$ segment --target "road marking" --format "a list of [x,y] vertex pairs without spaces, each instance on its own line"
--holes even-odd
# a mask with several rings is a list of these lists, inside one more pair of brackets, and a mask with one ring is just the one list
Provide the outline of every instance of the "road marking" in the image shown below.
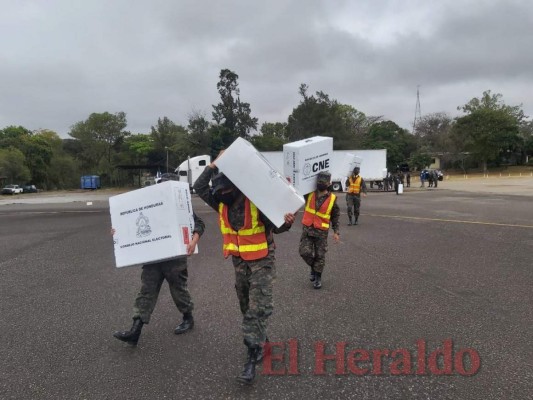
[[378,217],[391,218],[407,219],[420,220],[432,221],[445,222],[455,223],[472,224],[487,225],[496,226],[513,227],[526,228],[533,229],[533,225],[508,224],[500,223],[486,222],[476,221],[458,220],[435,218],[419,217],[405,216],[391,215],[369,214],[365,213],[361,215]]
[[18,216],[23,215],[46,214],[52,214],[75,213],[101,213],[105,211],[106,210],[65,210],[63,211],[16,211],[4,212],[0,212],[0,216],[12,216],[16,215]]

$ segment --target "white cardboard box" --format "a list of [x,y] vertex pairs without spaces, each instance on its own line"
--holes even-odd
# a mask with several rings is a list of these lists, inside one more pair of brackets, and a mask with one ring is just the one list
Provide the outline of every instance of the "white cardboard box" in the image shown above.
[[326,171],[331,172],[332,167],[333,139],[329,137],[314,136],[316,137],[309,138],[283,145],[284,161],[284,174],[287,179],[296,189],[302,195],[312,192],[316,189],[316,177],[319,172]]
[[284,215],[288,213],[294,213],[304,205],[305,200],[269,162],[257,151],[253,145],[244,139],[238,137],[224,152],[217,161],[216,166],[244,193],[273,224],[279,227],[284,224]]
[[342,169],[346,172],[346,177],[350,176],[352,173],[354,168],[356,167],[361,168],[361,166],[363,159],[359,157],[352,153],[347,153],[345,156],[343,163]]
[[192,204],[188,183],[184,182],[169,181],[110,197],[109,201],[112,226],[115,230],[114,238],[114,252],[117,267],[147,264],[178,257],[186,255],[186,247],[192,238],[194,223]]

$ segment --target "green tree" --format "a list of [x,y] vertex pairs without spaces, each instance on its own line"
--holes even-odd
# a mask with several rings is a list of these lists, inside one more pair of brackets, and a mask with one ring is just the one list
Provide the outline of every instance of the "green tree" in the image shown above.
[[28,180],[37,185],[43,187],[47,187],[48,171],[54,151],[53,144],[53,140],[60,140],[54,132],[46,130],[42,130],[33,132],[23,127],[10,126],[0,131],[0,147],[5,148],[11,147],[19,150],[24,155],[24,163],[30,174]]
[[1,130],[0,131],[0,148],[6,148],[12,146],[17,148],[23,138],[28,137],[32,135],[31,131],[21,126],[8,126]]
[[170,173],[179,165],[179,161],[187,158],[191,151],[191,145],[188,139],[188,131],[182,126],[176,124],[167,117],[163,117],[158,119],[157,125],[151,127],[151,136],[154,147],[154,151],[151,156],[152,163],[167,165]]
[[452,129],[452,135],[455,141],[460,143],[466,152],[470,152],[476,160],[480,162],[484,171],[487,172],[487,163],[490,161],[499,161],[501,156],[509,151],[515,151],[522,141],[519,135],[518,124],[516,118],[508,113],[504,110],[484,109],[478,109],[463,117],[458,118]]
[[251,138],[251,143],[260,151],[282,151],[284,145],[287,141],[285,140],[286,132],[286,128],[287,124],[279,122],[275,123],[270,123],[266,122],[261,125],[260,134],[256,135]]
[[457,108],[468,114],[457,119],[451,131],[451,136],[457,147],[471,154],[482,166],[483,170],[487,171],[487,163],[493,161],[497,163],[501,162],[503,156],[511,152],[519,151],[523,141],[519,133],[519,126],[525,117],[520,105],[516,106],[509,106],[503,102],[501,94],[493,94],[489,91],[485,91],[481,98],[473,98],[466,104]]
[[[45,189],[64,189],[78,187],[80,175],[78,164],[74,157],[65,151],[64,146],[64,142],[55,131],[44,129],[33,133],[32,139],[36,140],[46,152],[38,163],[37,168],[40,172],[41,176],[32,172],[32,183]],[[33,161],[33,165],[36,165],[36,161]]]
[[30,172],[32,182],[45,187],[48,179],[48,171],[53,155],[53,151],[52,144],[48,141],[46,137],[40,134],[37,134],[24,138],[23,145],[23,153],[25,157],[25,163]]
[[451,117],[445,113],[442,112],[425,115],[417,123],[414,134],[418,141],[419,147],[425,147],[434,152],[438,151],[443,152],[453,150],[450,139],[450,134],[453,121]]
[[25,158],[23,153],[19,149],[12,147],[0,148],[0,176],[7,177],[7,183],[22,184],[30,180],[31,176],[29,169],[25,164]]
[[425,168],[431,164],[432,158],[430,154],[426,151],[415,151],[415,152],[411,154],[411,156],[408,161],[410,167],[414,167],[418,170],[421,170]]
[[224,146],[228,146],[238,137],[249,139],[251,131],[257,129],[258,119],[251,116],[251,109],[249,103],[242,102],[240,99],[240,91],[238,87],[238,75],[234,72],[224,68],[220,73],[217,88],[221,98],[221,102],[213,106],[213,111],[212,115],[215,122],[219,125],[219,129],[213,131],[218,140],[222,140]]
[[415,137],[392,121],[380,121],[371,126],[368,133],[364,138],[362,144],[362,149],[387,149],[387,166],[389,170],[395,171],[399,165],[403,163],[410,158],[412,152],[416,151],[416,141]]
[[121,163],[134,164],[147,164],[149,155],[154,151],[154,144],[152,136],[148,134],[134,134],[124,139],[121,152],[122,158]]
[[522,141],[521,154],[522,152],[522,161],[527,162],[529,161],[530,164],[533,164],[533,121],[522,121],[519,126],[519,130]]
[[515,118],[518,123],[526,118],[522,109],[522,104],[515,106],[510,106],[505,104],[502,99],[503,98],[502,94],[491,94],[491,90],[486,90],[480,98],[474,98],[464,105],[456,108],[467,114],[470,114],[476,111],[483,110],[489,110],[500,111]]
[[189,156],[195,156],[205,154],[210,154],[212,145],[211,123],[206,119],[205,115],[197,111],[194,111],[188,115],[188,123],[189,141],[192,145],[193,151]]
[[76,154],[80,161],[83,173],[102,173],[106,175],[111,179],[113,171],[113,157],[125,137],[131,134],[125,130],[127,125],[126,114],[123,112],[112,114],[105,112],[103,113],[92,113],[87,120],[78,122],[72,126],[69,135],[73,138],[78,139],[81,145],[82,152]]
[[288,141],[295,141],[314,136],[328,136],[334,138],[334,148],[338,150],[355,148],[362,139],[363,134],[368,130],[368,120],[364,113],[360,112],[350,105],[341,104],[336,100],[330,98],[326,93],[319,91],[314,95],[308,95],[308,86],[302,83],[299,88],[299,93],[302,98],[298,106],[294,108],[288,119],[286,131],[286,137]]

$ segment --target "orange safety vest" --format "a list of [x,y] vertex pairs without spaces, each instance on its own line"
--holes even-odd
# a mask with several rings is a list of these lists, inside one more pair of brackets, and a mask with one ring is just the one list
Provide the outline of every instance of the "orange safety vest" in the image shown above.
[[230,255],[238,256],[247,261],[256,260],[268,256],[268,245],[265,232],[265,227],[259,218],[259,212],[256,206],[247,198],[245,198],[245,212],[244,225],[240,230],[236,231],[230,226],[228,215],[228,206],[223,203],[219,203],[219,223],[223,239],[223,254],[226,259]]
[[354,181],[352,178],[352,176],[350,176],[349,179],[349,184],[348,193],[350,193],[359,194],[361,190],[361,183],[362,179],[359,175]]
[[323,203],[318,211],[314,208],[316,207],[315,194],[317,192],[313,192],[308,198],[306,205],[305,210],[302,221],[302,224],[306,226],[313,226],[318,229],[324,230],[328,230],[330,225],[331,211],[333,207],[336,197],[334,194],[330,193],[329,197]]

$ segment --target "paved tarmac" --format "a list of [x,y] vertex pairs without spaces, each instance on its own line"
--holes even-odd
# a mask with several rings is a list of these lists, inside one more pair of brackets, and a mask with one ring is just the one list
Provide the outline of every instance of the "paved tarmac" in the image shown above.
[[[274,361],[273,368],[297,371],[298,375],[260,375],[252,387],[244,387],[235,381],[245,357],[231,261],[223,260],[216,214],[197,197],[192,198],[196,212],[206,221],[207,231],[200,243],[200,253],[189,259],[189,285],[195,304],[195,329],[178,337],[172,331],[181,320],[165,283],[150,324],[145,327],[137,348],[130,348],[112,337],[113,331],[130,327],[133,301],[140,284],[140,267],[115,269],[106,192],[65,194],[68,201],[37,200],[45,197],[5,196],[0,199],[0,316],[0,351],[3,361],[0,371],[0,399],[284,399],[307,398],[342,399],[527,399],[533,395],[533,304],[531,255],[533,251],[533,210],[528,182],[511,195],[451,190],[445,183],[434,189],[411,188],[401,197],[391,193],[370,193],[363,201],[360,226],[346,227],[345,205],[341,194],[341,244],[330,242],[322,290],[314,290],[308,280],[308,271],[297,252],[301,230],[299,222],[288,232],[277,236],[277,280],[274,293],[275,309],[269,325],[270,341],[286,343],[284,362]],[[421,340],[426,341],[426,363],[431,363],[429,354],[449,340],[453,341],[452,375],[438,375],[425,368],[425,374],[418,375],[417,344]],[[345,360],[325,362],[325,375],[316,374],[316,346],[322,340],[329,355],[344,348]],[[470,354],[480,354],[480,367],[473,376],[461,376],[461,349],[472,349]],[[363,377],[352,373],[349,352],[358,349],[368,351],[370,359],[356,365],[370,370]],[[466,355],[463,372],[476,370]],[[288,360],[289,340],[299,351]],[[381,359],[381,373],[375,359]]]

